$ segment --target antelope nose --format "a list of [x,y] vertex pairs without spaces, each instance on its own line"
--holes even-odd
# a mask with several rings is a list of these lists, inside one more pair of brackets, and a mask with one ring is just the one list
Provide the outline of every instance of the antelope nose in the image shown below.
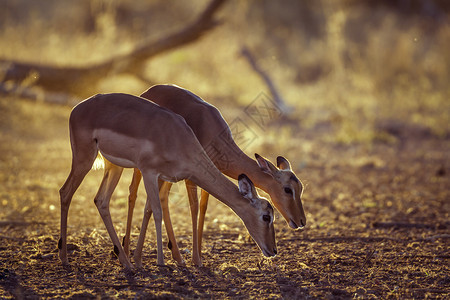
[[300,221],[301,223],[301,227],[305,227],[306,225],[306,220],[301,219]]
[[297,229],[299,226],[291,219],[290,218],[289,225],[292,229]]

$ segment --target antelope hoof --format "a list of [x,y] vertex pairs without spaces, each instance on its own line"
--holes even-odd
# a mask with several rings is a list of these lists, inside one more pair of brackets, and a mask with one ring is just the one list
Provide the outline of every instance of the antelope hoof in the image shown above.
[[203,266],[202,262],[198,262],[200,263],[194,263],[195,266],[199,268],[203,267]]
[[128,263],[124,263],[122,264],[127,271],[133,271],[134,268],[131,263],[127,262]]
[[135,265],[136,269],[141,270],[143,269],[143,266],[141,262],[135,262]]
[[69,266],[69,262],[67,257],[61,257],[60,255],[60,260],[62,265],[65,266]]
[[193,264],[197,267],[203,267],[202,261],[201,257],[200,259],[193,259]]
[[159,261],[156,265],[158,267],[167,267],[164,262],[160,263]]
[[131,264],[129,265],[125,265],[124,268],[125,273],[130,274],[134,274],[135,270],[135,269]]
[[180,261],[176,261],[177,266],[182,267],[186,267],[186,264],[184,260],[182,258]]
[[67,262],[62,262],[62,266],[65,267],[70,267],[70,264]]

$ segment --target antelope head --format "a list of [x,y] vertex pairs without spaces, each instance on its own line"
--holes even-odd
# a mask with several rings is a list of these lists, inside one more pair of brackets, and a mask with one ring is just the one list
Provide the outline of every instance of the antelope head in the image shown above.
[[277,253],[274,227],[273,223],[274,219],[273,209],[269,202],[265,199],[260,197],[257,192],[253,183],[245,174],[241,174],[238,179],[239,186],[239,190],[243,197],[247,200],[250,207],[246,208],[241,217],[250,234],[262,252],[266,257],[274,257]]
[[283,216],[291,228],[296,229],[303,228],[306,224],[306,217],[303,208],[301,198],[303,191],[303,185],[291,169],[289,161],[285,158],[281,156],[277,156],[277,167],[273,165],[270,161],[255,153],[256,160],[263,173],[270,175],[273,179],[273,183],[269,186],[267,191],[271,198],[272,203]]

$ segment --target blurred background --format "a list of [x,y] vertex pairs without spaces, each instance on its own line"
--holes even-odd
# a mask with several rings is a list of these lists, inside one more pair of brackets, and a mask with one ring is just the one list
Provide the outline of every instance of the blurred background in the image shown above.
[[[77,85],[77,95],[83,97],[99,92],[124,92],[140,94],[153,83],[173,83],[187,88],[225,110],[230,106],[245,106],[252,102],[261,91],[269,93],[265,84],[241,54],[242,47],[248,47],[262,70],[268,74],[287,104],[296,108],[290,112],[304,127],[330,122],[337,131],[335,137],[339,142],[347,143],[380,139],[390,140],[389,134],[376,133],[378,127],[392,127],[392,120],[400,118],[407,123],[418,124],[440,136],[447,135],[449,127],[450,28],[448,19],[450,4],[444,0],[403,0],[373,1],[369,0],[307,1],[285,0],[280,2],[255,1],[226,1],[213,16],[220,24],[205,32],[201,38],[193,42],[162,53],[140,62],[140,79],[131,72],[110,72],[93,88],[83,90],[83,85]],[[144,41],[158,40],[185,27],[197,19],[210,1],[199,0],[186,2],[177,1],[85,0],[76,1],[56,0],[35,1],[19,0],[0,0],[0,58],[7,61],[31,62],[56,67],[86,67],[132,51]],[[27,78],[17,83],[33,86],[33,78]]]

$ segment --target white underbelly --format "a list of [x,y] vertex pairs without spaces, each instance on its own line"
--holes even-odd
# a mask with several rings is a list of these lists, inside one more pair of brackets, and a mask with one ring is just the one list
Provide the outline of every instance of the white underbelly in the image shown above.
[[137,167],[135,163],[133,161],[123,158],[113,156],[105,153],[100,150],[100,152],[104,158],[105,158],[110,162],[118,166],[120,166],[126,168],[135,168]]
[[105,159],[116,165],[126,168],[136,168],[140,155],[143,153],[151,157],[155,151],[155,147],[151,141],[144,139],[138,139],[112,131],[112,130],[100,128],[95,130],[93,134],[95,139],[97,140],[97,145],[98,149]]
[[159,177],[162,181],[163,180],[167,182],[170,182],[175,183],[181,180],[183,180],[187,178],[187,176],[180,175],[176,176],[168,176],[164,174],[160,174]]

